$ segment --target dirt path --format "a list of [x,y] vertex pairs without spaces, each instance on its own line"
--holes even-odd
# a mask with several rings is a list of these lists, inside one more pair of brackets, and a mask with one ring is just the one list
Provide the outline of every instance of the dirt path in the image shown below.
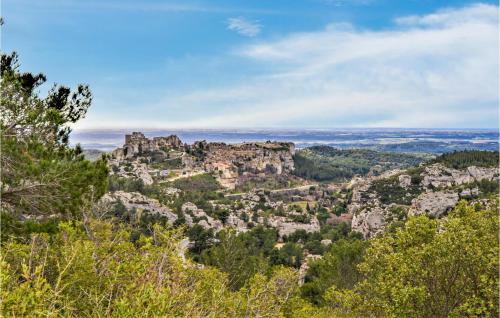
[[164,180],[163,180],[158,183],[165,183],[174,181],[179,179],[191,177],[206,173],[205,171],[198,171],[193,173],[183,174],[179,175],[179,176]]

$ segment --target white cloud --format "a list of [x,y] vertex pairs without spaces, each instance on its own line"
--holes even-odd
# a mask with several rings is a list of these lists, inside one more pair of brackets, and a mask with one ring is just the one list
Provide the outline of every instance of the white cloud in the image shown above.
[[266,73],[237,84],[223,86],[219,88],[192,92],[181,97],[171,98],[170,103],[196,111],[202,115],[181,125],[197,127],[307,126],[312,127],[368,126],[395,127],[498,127],[499,80],[498,75],[498,6],[481,4],[454,10],[450,9],[429,15],[399,18],[396,29],[380,31],[361,30],[343,25],[330,25],[321,31],[291,34],[279,40],[250,45],[236,49],[237,54],[268,69]]
[[396,23],[401,25],[416,26],[447,26],[458,25],[468,23],[483,23],[488,22],[494,24],[498,22],[498,12],[493,6],[479,3],[475,5],[458,9],[447,9],[441,10],[433,14],[425,15],[421,16],[417,15],[402,17],[395,19]]
[[227,29],[235,31],[242,35],[246,36],[251,37],[257,36],[261,31],[262,26],[256,21],[250,21],[242,17],[239,17],[235,18],[229,18],[227,21]]

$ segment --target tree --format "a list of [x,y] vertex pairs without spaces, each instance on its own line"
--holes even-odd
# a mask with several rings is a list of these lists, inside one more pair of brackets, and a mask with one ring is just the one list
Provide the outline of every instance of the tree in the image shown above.
[[270,260],[271,264],[276,265],[283,265],[291,267],[300,268],[301,264],[303,260],[303,250],[298,244],[290,242],[286,242],[280,249],[274,249],[270,256]]
[[261,254],[254,255],[250,253],[244,241],[243,237],[238,236],[234,231],[228,230],[224,230],[218,233],[219,243],[206,250],[202,254],[202,260],[204,264],[214,266],[223,272],[228,274],[229,285],[232,290],[238,290],[251,278],[257,273],[265,273],[268,268],[267,262]]
[[53,86],[44,99],[39,96],[36,89],[47,80],[44,74],[20,73],[17,54],[13,53],[9,55],[1,54],[1,75],[0,113],[2,181],[0,189],[2,200],[2,210],[12,214],[34,216],[74,216],[79,214],[84,200],[96,200],[106,191],[108,170],[104,158],[92,163],[85,160],[80,147],[69,148],[68,144],[70,129],[69,125],[76,122],[84,116],[91,102],[91,93],[87,86],[81,85],[73,92],[65,86]]
[[498,235],[499,231],[498,200],[491,207],[483,208],[461,202],[449,215],[448,220],[434,220],[424,216],[413,217],[408,220],[405,226],[373,240],[359,269],[364,278],[351,290],[330,289],[327,297],[330,307],[345,313],[350,312],[357,316],[374,317],[498,317],[499,255]]
[[351,288],[362,278],[357,266],[363,259],[364,252],[369,242],[362,240],[349,240],[343,239],[332,244],[329,250],[322,259],[312,263],[306,275],[306,281],[300,290],[303,296],[315,304],[324,304],[323,294],[332,286],[342,289],[346,289]]
[[1,83],[2,89],[0,97],[0,104],[2,108],[2,114],[1,118],[2,132],[4,136],[15,137],[20,141],[36,140],[46,145],[67,145],[71,130],[67,124],[74,123],[85,116],[86,112],[92,101],[92,95],[87,85],[80,85],[72,92],[68,87],[54,85],[50,90],[45,98],[39,97],[36,91],[46,80],[45,74],[20,73],[18,56],[15,52],[9,55],[1,54],[0,61]]
[[194,242],[194,246],[189,250],[193,253],[193,257],[198,260],[201,253],[212,245],[213,241],[213,230],[209,229],[207,230],[200,225],[196,224],[189,229],[187,233],[190,239]]

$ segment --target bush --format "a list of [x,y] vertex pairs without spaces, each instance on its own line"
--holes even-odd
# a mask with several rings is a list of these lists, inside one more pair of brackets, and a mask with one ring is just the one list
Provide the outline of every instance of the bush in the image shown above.
[[220,189],[220,185],[217,181],[212,175],[208,174],[203,174],[190,177],[178,179],[172,182],[171,186],[179,189],[186,192],[209,191],[215,191]]

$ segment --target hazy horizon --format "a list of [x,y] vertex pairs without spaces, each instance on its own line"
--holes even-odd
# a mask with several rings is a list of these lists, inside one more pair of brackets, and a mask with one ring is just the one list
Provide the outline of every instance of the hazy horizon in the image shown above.
[[488,150],[498,150],[499,131],[495,129],[407,129],[373,128],[301,129],[258,129],[133,129],[77,130],[72,132],[70,140],[72,145],[79,143],[86,149],[96,149],[104,151],[110,151],[123,145],[125,134],[129,134],[134,131],[141,131],[149,138],[176,134],[184,143],[191,144],[196,141],[203,140],[210,142],[224,142],[230,144],[259,141],[285,141],[295,143],[297,148],[301,148],[318,145],[326,145],[341,148],[361,148],[393,152],[424,152],[439,153],[465,149]]
[[325,131],[348,130],[425,130],[429,131],[438,130],[461,131],[474,130],[495,131],[499,131],[499,128],[493,127],[462,127],[464,128],[456,127],[377,127],[320,127],[316,128],[310,127],[211,127],[203,128],[205,127],[177,128],[164,126],[166,127],[157,127],[153,128],[149,127],[127,127],[95,128],[73,128],[73,132],[92,131],[136,131],[140,132],[149,131],[166,131],[170,130],[189,131],[200,131],[204,130],[211,131]]

